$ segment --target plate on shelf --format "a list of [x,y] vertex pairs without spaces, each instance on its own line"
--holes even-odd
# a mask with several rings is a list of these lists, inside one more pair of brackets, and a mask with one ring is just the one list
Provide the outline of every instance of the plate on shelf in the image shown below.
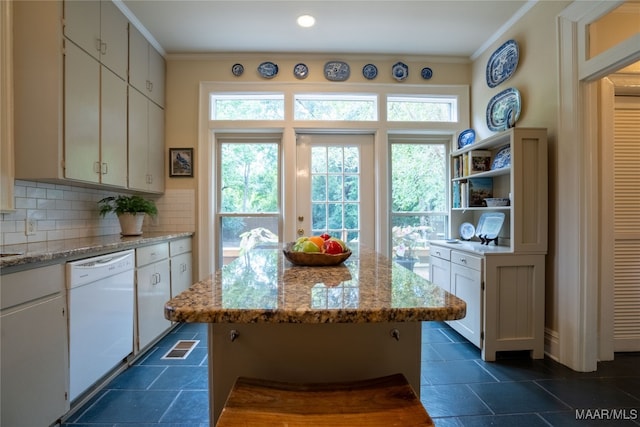
[[405,80],[408,76],[409,72],[408,66],[404,63],[402,62],[398,62],[392,66],[392,74],[395,79],[399,81]]
[[458,149],[460,149],[468,145],[472,144],[475,140],[475,131],[472,129],[466,129],[459,134],[458,139]]
[[269,79],[275,77],[278,73],[278,67],[276,63],[266,61],[268,62],[266,62],[261,63],[258,67],[258,72],[263,78],[267,78]]
[[364,77],[369,80],[375,79],[377,77],[378,71],[377,67],[373,64],[366,64],[363,68],[362,72]]
[[495,239],[498,235],[504,222],[505,214],[501,212],[493,212],[489,213],[483,213],[480,217],[476,231],[476,236],[485,238],[486,239]]
[[460,225],[460,237],[464,240],[470,240],[475,234],[476,230],[472,223],[465,222]]
[[493,170],[505,168],[511,166],[510,146],[508,145],[501,148],[496,154],[492,162],[491,169]]
[[486,80],[489,87],[493,88],[497,86],[501,83],[509,79],[514,73],[517,67],[519,60],[519,50],[517,42],[514,40],[508,40],[493,53],[487,62],[486,73]]
[[521,111],[521,99],[520,92],[515,88],[509,88],[494,96],[488,103],[486,111],[486,119],[488,128],[492,131],[501,131],[515,126]]
[[324,69],[325,79],[332,81],[344,81],[348,79],[350,75],[350,67],[347,63],[340,61],[330,61],[325,64]]
[[295,77],[299,79],[304,79],[308,76],[309,70],[307,65],[303,63],[299,63],[294,66],[294,68],[293,72]]

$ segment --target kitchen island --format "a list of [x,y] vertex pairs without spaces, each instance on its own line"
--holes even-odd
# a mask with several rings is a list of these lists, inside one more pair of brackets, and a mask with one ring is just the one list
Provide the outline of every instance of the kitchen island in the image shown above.
[[328,267],[304,267],[292,265],[282,254],[283,244],[272,248],[251,250],[166,303],[164,316],[171,321],[208,323],[209,372],[211,425],[215,425],[233,383],[240,376],[292,382],[320,382],[357,380],[399,373],[403,373],[416,392],[420,392],[421,322],[463,319],[466,312],[465,302],[412,272],[394,263],[388,258],[366,247],[352,247],[353,255],[341,265]]

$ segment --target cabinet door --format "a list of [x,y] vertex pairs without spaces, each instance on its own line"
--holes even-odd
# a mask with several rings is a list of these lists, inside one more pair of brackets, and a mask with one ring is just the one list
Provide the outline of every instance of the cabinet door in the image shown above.
[[164,192],[165,151],[164,142],[164,111],[152,102],[148,102],[148,141],[147,184],[148,182],[147,190],[155,192]]
[[146,191],[147,187],[147,163],[148,141],[148,100],[141,93],[130,87],[128,100],[129,104],[128,115],[129,119],[128,136],[128,166],[129,188],[132,189]]
[[69,410],[69,403],[66,398],[68,387],[68,357],[66,303],[63,295],[58,296],[27,305],[16,310],[6,310],[0,317],[1,340],[0,344],[2,365],[0,388],[3,392],[1,398],[0,424],[4,426],[26,427],[51,425]]
[[162,107],[164,107],[165,87],[164,89],[165,77],[165,62],[163,57],[150,45],[148,49],[149,53],[149,65],[148,78],[150,83],[149,86],[149,97],[157,104]]
[[96,0],[90,1],[64,1],[64,35],[71,40],[94,58],[99,59],[100,55],[100,1]]
[[124,154],[127,153],[127,87],[126,82],[104,67],[102,67],[101,90],[102,95],[101,102],[102,109],[101,114],[101,183],[121,187],[127,187],[127,160]]
[[433,283],[449,292],[451,292],[450,262],[446,260],[432,256],[430,258],[430,274],[429,278]]
[[192,275],[192,255],[190,252],[178,255],[171,258],[171,296],[173,297],[186,290],[193,284]]
[[65,178],[80,180],[87,182],[99,183],[100,161],[100,107],[100,63],[72,43],[66,42],[65,47],[65,107],[64,127],[65,141],[64,145],[65,169]]
[[127,76],[128,60],[128,20],[115,5],[111,0],[101,2],[100,17],[100,21],[101,25],[100,29],[101,43],[102,41],[100,61],[119,76],[125,80]]
[[129,83],[141,92],[147,95],[148,69],[148,65],[149,61],[148,56],[148,42],[144,37],[133,25],[129,24]]
[[467,309],[465,318],[449,323],[452,327],[476,346],[481,347],[481,326],[482,306],[481,271],[453,263],[451,265],[451,292],[466,302]]
[[138,336],[138,350],[143,349],[163,333],[171,326],[171,322],[165,319],[164,314],[164,305],[170,298],[170,271],[169,260],[167,259],[162,261],[142,267],[139,267],[137,271],[137,314]]

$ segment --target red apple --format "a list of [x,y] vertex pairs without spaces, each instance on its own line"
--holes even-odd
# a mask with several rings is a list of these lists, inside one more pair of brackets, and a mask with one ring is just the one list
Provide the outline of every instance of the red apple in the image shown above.
[[321,234],[320,237],[322,237],[325,241],[331,238],[331,236],[329,234],[325,233],[323,234]]
[[342,245],[338,242],[334,240],[326,240],[324,243],[324,252],[328,254],[339,254],[343,253],[343,249]]

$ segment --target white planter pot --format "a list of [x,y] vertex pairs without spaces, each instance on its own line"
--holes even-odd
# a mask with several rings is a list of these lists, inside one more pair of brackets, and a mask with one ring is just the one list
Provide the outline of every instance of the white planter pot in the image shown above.
[[126,236],[133,236],[142,235],[142,227],[145,215],[144,213],[139,213],[133,214],[129,213],[125,213],[118,216],[121,228],[121,235]]

